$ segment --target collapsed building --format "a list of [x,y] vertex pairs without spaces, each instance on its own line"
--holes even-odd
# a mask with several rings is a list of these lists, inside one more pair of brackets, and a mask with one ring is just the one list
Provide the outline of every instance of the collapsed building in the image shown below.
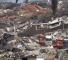
[[[15,7],[16,4],[12,4],[12,2],[9,6],[8,3],[6,6],[5,4],[1,6],[3,6],[3,9],[0,9],[1,13],[0,11],[0,22],[1,26],[0,24],[1,33],[0,31],[1,36],[0,41],[1,45],[0,43],[0,56],[12,57],[12,58],[16,57],[14,58],[20,58],[18,57],[22,58],[31,57],[29,56],[34,57],[34,56],[38,57],[42,57],[46,59],[51,58],[53,59],[56,55],[57,53],[56,49],[53,49],[53,46],[49,47],[51,46],[46,47],[48,46],[36,43],[39,41],[39,40],[36,35],[37,34],[39,34],[38,36],[40,36],[40,34],[38,33],[42,33],[42,36],[49,35],[53,38],[51,39],[55,41],[58,37],[59,35],[59,39],[63,38],[67,36],[65,30],[63,34],[62,32],[64,31],[60,30],[62,31],[54,31],[58,29],[57,27],[63,25],[62,23],[64,20],[64,24],[67,24],[68,19],[67,17],[63,19],[60,19],[61,17],[55,20],[51,21],[51,17],[52,17],[50,13],[52,13],[51,9],[49,8],[43,8],[34,3],[25,4],[23,3],[22,5],[18,5]],[[31,32],[32,31],[33,36],[31,38],[31,35],[30,36]],[[24,37],[25,35],[25,34],[29,37]],[[48,25],[49,27],[51,29],[48,29]],[[34,28],[36,29],[30,30],[31,29]],[[20,34],[23,32],[23,35]],[[30,34],[28,34],[27,31],[30,32],[28,33]],[[14,5],[13,7],[11,6]],[[53,31],[52,29],[53,26]],[[59,22],[59,26],[58,24]],[[32,28],[31,26],[32,24]],[[51,32],[52,31],[54,32]]]
[[[30,23],[29,20],[31,19],[33,19],[33,20],[30,21],[34,22],[32,21],[35,19],[33,18],[38,19],[38,15],[41,14],[43,14],[45,11],[45,13],[49,11],[49,9],[47,10],[48,9],[43,9],[43,8],[39,6],[34,3],[31,3],[33,4],[29,4],[24,6],[19,6],[19,10],[15,10],[18,8],[13,7],[13,9],[12,9],[8,7],[4,7],[6,6],[5,4],[3,9],[0,9],[1,13],[0,14],[1,18],[0,16],[1,20],[0,19],[1,23],[0,21],[1,26],[0,29],[2,29],[1,34],[0,38],[1,36],[0,43],[1,43],[0,46],[0,56],[13,57],[14,57],[14,56],[18,58],[19,57],[23,58],[26,57],[32,56],[43,57],[47,54],[56,55],[56,51],[57,50],[53,50],[55,51],[53,54],[50,50],[49,52],[49,49],[45,50],[47,49],[44,49],[44,47],[38,44],[32,39],[30,39],[30,37],[25,38],[23,37],[24,38],[21,37],[17,38],[17,32],[18,34],[20,30],[20,33],[22,30],[22,32],[27,29],[27,26],[29,30]],[[34,8],[31,8],[32,7]],[[36,17],[37,15],[37,18]]]

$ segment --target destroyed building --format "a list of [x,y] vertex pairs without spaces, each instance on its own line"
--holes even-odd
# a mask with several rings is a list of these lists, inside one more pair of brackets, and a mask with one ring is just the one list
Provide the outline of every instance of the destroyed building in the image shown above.
[[[4,2],[0,4],[0,56],[1,56],[9,58],[21,58],[34,57],[47,59],[51,60],[55,58],[53,57],[56,57],[57,53],[57,49],[56,49],[52,46],[57,43],[52,44],[52,42],[56,42],[56,39],[62,39],[60,40],[68,38],[67,35],[68,37],[68,32],[66,31],[68,31],[67,27],[68,23],[67,24],[68,18],[68,16],[62,16],[55,19],[52,19],[52,11],[50,7],[49,8],[45,6],[44,7],[44,8],[39,5],[35,3],[18,3],[20,4],[12,3],[8,3]],[[47,40],[48,40],[50,41],[45,41],[45,39],[47,35]],[[38,0],[36,1],[38,2]],[[39,37],[40,35],[40,39]],[[39,0],[40,1],[42,0]],[[44,44],[41,44],[42,43]]]

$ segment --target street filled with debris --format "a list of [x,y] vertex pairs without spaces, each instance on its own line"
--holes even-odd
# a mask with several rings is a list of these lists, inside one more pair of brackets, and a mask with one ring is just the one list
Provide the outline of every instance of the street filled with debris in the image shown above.
[[[9,2],[5,3],[3,2],[1,3],[0,1],[0,60],[13,60],[13,59],[15,60],[19,58],[22,58],[22,60],[25,58],[43,58],[49,60],[61,60],[68,59],[68,49],[67,51],[68,47],[68,8],[67,10],[68,6],[66,4],[68,3],[66,2],[58,2],[57,10],[58,10],[56,14],[56,15],[55,19],[52,15],[51,3],[47,2],[43,3],[37,2],[39,3],[18,3],[18,4]],[[65,55],[65,56],[63,55],[64,53]]]

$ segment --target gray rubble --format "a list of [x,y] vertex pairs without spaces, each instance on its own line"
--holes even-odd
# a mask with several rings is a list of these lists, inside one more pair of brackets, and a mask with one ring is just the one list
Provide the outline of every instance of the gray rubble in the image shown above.
[[[39,5],[39,7],[35,4],[33,4],[33,5],[34,9],[31,9],[32,5],[32,4],[30,4],[26,5],[28,4],[23,4],[23,6],[20,6],[20,3],[19,5],[17,4],[18,5],[11,3],[12,4],[7,3],[9,4],[4,3],[6,4],[1,4],[2,8],[0,10],[0,18],[2,18],[0,23],[0,56],[13,57],[28,57],[30,56],[43,57],[51,55],[52,57],[52,55],[56,55],[57,53],[56,49],[53,49],[53,46],[48,46],[44,45],[44,46],[40,44],[37,44],[37,43],[39,39],[36,37],[40,36],[44,36],[48,35],[52,36],[52,40],[55,41],[57,39],[61,39],[68,38],[68,29],[62,30],[64,29],[56,29],[54,30],[53,28],[53,31],[49,29],[47,29],[48,22],[51,21],[52,23],[51,18],[52,18],[50,13],[52,13],[52,11],[50,11],[50,10],[46,8],[47,9],[42,10],[43,8],[42,9]],[[68,24],[66,22],[68,21],[68,17],[67,16],[63,16],[63,18],[62,17],[58,17],[63,19],[62,22],[64,22],[64,24]],[[20,35],[22,36],[21,38],[18,34],[21,33],[25,33],[27,34],[27,38],[25,35],[25,34],[23,35],[25,36]],[[35,33],[36,30],[36,34],[32,36],[29,35],[29,34],[34,33]],[[42,31],[44,31],[44,28],[46,32],[39,34],[40,31],[44,32]],[[28,34],[27,31],[31,33]],[[29,29],[33,29],[33,30],[32,31]],[[40,12],[42,13],[40,16]],[[46,13],[46,14],[44,13],[45,11]],[[34,29],[32,28],[36,28]],[[34,12],[35,11],[37,12]],[[36,14],[38,15],[35,15]],[[63,21],[64,20],[66,21]]]

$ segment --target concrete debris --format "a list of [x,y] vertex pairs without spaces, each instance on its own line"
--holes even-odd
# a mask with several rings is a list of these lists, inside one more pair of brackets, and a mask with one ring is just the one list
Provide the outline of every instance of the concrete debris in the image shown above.
[[[23,37],[23,38],[18,38],[18,40],[17,41],[15,40],[15,44],[13,38],[12,41],[9,41],[9,42],[6,41],[5,43],[6,43],[6,46],[3,47],[3,46],[0,47],[0,49],[2,49],[5,48],[5,50],[3,50],[9,52],[8,54],[4,54],[4,56],[9,57],[10,56],[10,57],[13,57],[13,56],[18,57],[23,55],[23,57],[28,57],[28,56],[39,56],[41,54],[41,56],[45,56],[46,54],[50,54],[50,55],[56,55],[56,50],[53,49],[53,50],[49,51],[50,50],[45,48],[45,49],[41,49],[44,48],[44,46],[40,46],[39,44],[36,43],[36,41],[33,41],[34,39],[32,37]],[[15,52],[18,56],[15,55]],[[8,37],[10,40],[11,38],[9,38],[9,36]],[[37,39],[36,37],[35,39]],[[11,51],[10,53],[9,51]],[[20,54],[20,52],[22,53]],[[14,39],[15,39],[15,38]],[[13,41],[13,42],[12,42]],[[2,42],[3,43],[3,42]],[[7,45],[8,44],[8,45]],[[2,56],[2,55],[1,56]]]
[[[0,56],[2,56],[14,58],[14,57],[17,58],[15,57],[20,58],[27,57],[31,56],[42,57],[46,59],[48,59],[48,57],[53,59],[56,55],[57,53],[57,49],[53,49],[52,41],[55,41],[57,39],[63,39],[68,38],[68,29],[66,25],[68,25],[67,20],[68,22],[68,17],[66,16],[62,16],[57,18],[53,20],[51,19],[52,17],[50,13],[52,13],[51,9],[46,7],[43,8],[34,3],[27,3],[29,4],[25,3],[24,5],[24,2],[22,6],[22,4],[17,4],[17,5],[13,3],[9,4],[10,3],[6,4],[7,3],[3,4],[0,5],[2,5],[1,7],[3,8],[0,8]],[[61,25],[63,28],[64,29],[60,29]],[[59,27],[58,25],[59,22]],[[48,36],[47,38],[45,37]],[[45,41],[46,40],[48,41]]]
[[12,2],[6,3],[8,2],[2,2],[4,3],[0,3],[2,7],[2,8],[7,9],[12,7],[13,3]]
[[4,13],[8,13],[9,14],[14,12],[14,10],[8,9],[2,11],[4,11]]
[[[38,11],[43,9],[37,5],[33,3],[31,4],[30,4],[20,8],[20,10],[25,10],[28,11],[26,10],[31,11]],[[32,7],[34,8],[31,8]],[[30,8],[30,9],[29,10],[29,8]]]

